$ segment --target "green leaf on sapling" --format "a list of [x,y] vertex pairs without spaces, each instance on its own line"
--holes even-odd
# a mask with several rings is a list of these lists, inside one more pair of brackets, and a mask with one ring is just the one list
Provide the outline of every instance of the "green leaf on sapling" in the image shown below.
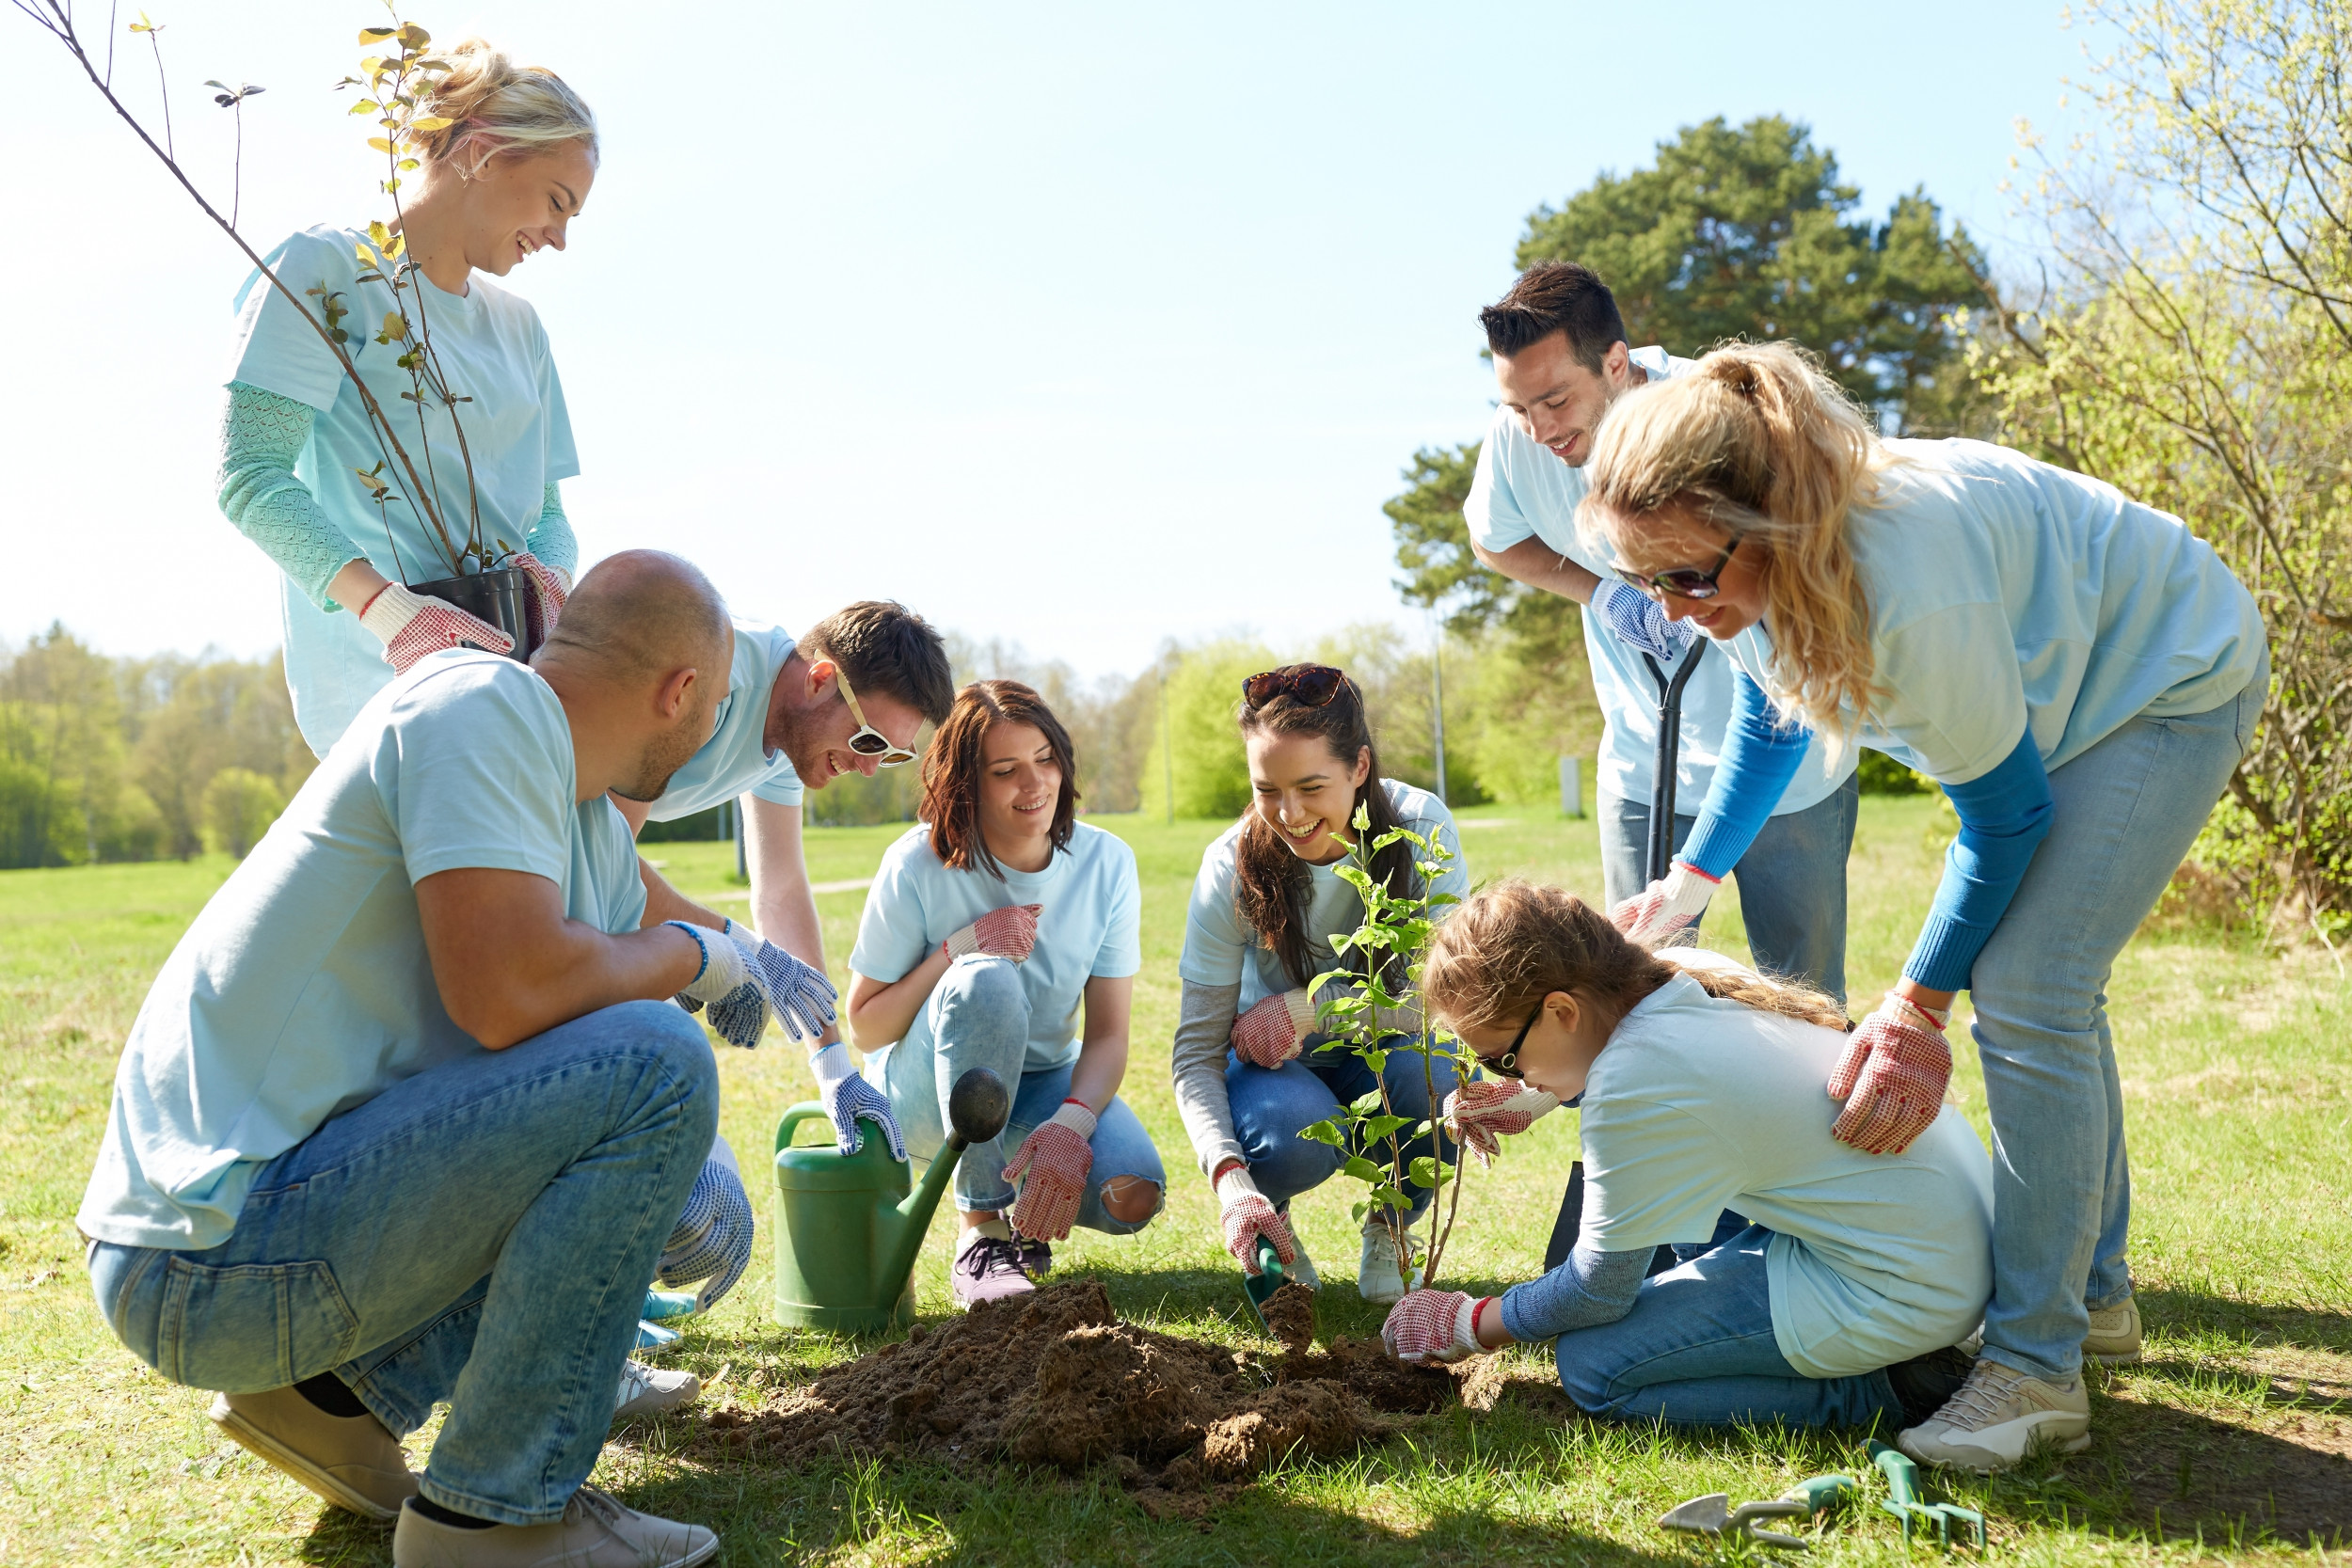
[[1366,1118],[1361,1124],[1363,1136],[1374,1140],[1384,1138],[1405,1125],[1410,1118],[1391,1114],[1384,1114]]
[[1298,1136],[1334,1147],[1343,1147],[1347,1139],[1334,1120],[1327,1119],[1311,1125],[1300,1130]]
[[389,27],[370,27],[361,29],[358,36],[358,43],[363,46],[380,42],[392,38],[399,29]]
[[1422,1156],[1412,1160],[1408,1168],[1407,1180],[1413,1184],[1433,1190],[1438,1183],[1438,1162],[1434,1157]]
[[1358,1155],[1349,1157],[1342,1168],[1342,1174],[1370,1183],[1380,1183],[1386,1174],[1382,1168],[1364,1157]]
[[1372,1114],[1382,1107],[1382,1092],[1377,1088],[1358,1097],[1351,1103],[1351,1109],[1359,1114]]
[[434,116],[417,118],[411,122],[410,129],[419,132],[430,132],[445,128],[455,123],[452,118]]
[[1360,1226],[1364,1221],[1370,1212],[1371,1205],[1367,1202],[1357,1202],[1351,1206],[1351,1214],[1353,1222]]
[[1351,825],[1359,832],[1368,831],[1370,825],[1368,804],[1359,801],[1351,818]]

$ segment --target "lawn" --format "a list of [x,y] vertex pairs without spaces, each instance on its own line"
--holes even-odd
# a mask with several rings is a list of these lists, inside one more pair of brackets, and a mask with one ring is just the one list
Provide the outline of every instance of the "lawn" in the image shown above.
[[[2080,1455],[1949,1488],[1991,1519],[1994,1553],[2038,1563],[2165,1561],[2224,1554],[2329,1558],[2352,1544],[2352,1065],[2345,984],[2326,954],[2272,954],[2205,932],[2143,934],[2118,964],[2110,1001],[2131,1122],[2137,1197],[2134,1256],[2151,1338],[2143,1365],[2094,1376],[2094,1447]],[[1111,1481],[1002,1468],[959,1471],[911,1459],[794,1468],[685,1451],[696,1414],[615,1432],[595,1480],[634,1504],[720,1528],[729,1562],[1627,1562],[1723,1555],[1653,1528],[1664,1508],[1701,1492],[1761,1497],[1824,1469],[1863,1470],[1859,1436],[1752,1433],[1692,1436],[1599,1426],[1562,1413],[1538,1350],[1508,1352],[1511,1384],[1491,1411],[1451,1413],[1351,1460],[1287,1465],[1201,1523],[1153,1522]],[[388,1538],[334,1513],[228,1442],[203,1417],[207,1396],[164,1384],[116,1346],[92,1307],[71,1219],[103,1127],[112,1066],[151,974],[229,865],[212,861],[0,875],[0,1563],[389,1561]],[[1168,1157],[1173,1186],[1165,1216],[1133,1239],[1080,1236],[1057,1250],[1057,1274],[1099,1275],[1123,1317],[1174,1332],[1260,1348],[1175,1114],[1166,1069],[1184,906],[1199,853],[1219,825],[1099,818],[1136,846],[1144,877],[1144,958],[1128,1095]],[[1851,869],[1852,992],[1864,1006],[1893,979],[1933,886],[1936,826],[1927,800],[1867,799]],[[1576,1138],[1571,1113],[1513,1142],[1491,1175],[1472,1174],[1447,1274],[1464,1289],[1495,1289],[1534,1273]],[[733,1294],[664,1356],[716,1386],[707,1399],[756,1406],[862,1347],[773,1324],[765,1255]],[[1474,877],[1515,872],[1597,889],[1593,827],[1530,810],[1485,807],[1464,815],[1464,844]],[[798,1053],[721,1051],[726,1135],[749,1157],[769,1146],[779,1113],[809,1089]],[[1373,1332],[1380,1314],[1355,1299],[1346,1194],[1303,1197],[1295,1215],[1325,1275],[1324,1332]],[[690,894],[741,909],[726,845],[648,846]],[[821,884],[866,877],[894,829],[813,830],[811,872]],[[1908,1555],[1892,1519],[1851,1510],[1818,1550],[1840,1563]],[[863,896],[852,887],[819,896],[837,980]],[[917,1278],[924,1316],[944,1314],[946,1225],[938,1225]],[[1708,915],[1708,944],[1745,955],[1731,890]],[[1964,1047],[1956,1093],[1982,1131],[1981,1082]]]

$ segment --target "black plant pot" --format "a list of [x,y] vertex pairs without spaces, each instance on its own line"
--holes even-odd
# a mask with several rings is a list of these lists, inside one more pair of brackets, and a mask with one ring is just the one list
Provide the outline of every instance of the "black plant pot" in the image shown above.
[[525,661],[537,646],[529,626],[530,589],[524,571],[508,568],[411,585],[411,591],[448,602],[509,635],[514,640],[513,658]]

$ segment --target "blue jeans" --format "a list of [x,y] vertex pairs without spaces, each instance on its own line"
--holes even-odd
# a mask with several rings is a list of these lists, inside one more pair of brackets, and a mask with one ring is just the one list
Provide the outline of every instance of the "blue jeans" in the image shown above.
[[[957,1206],[963,1212],[1009,1210],[1017,1195],[1001,1173],[1028,1134],[1053,1116],[1070,1093],[1073,1067],[1024,1070],[1031,1029],[1030,1009],[1014,961],[973,954],[951,963],[902,1039],[880,1053],[879,1069],[869,1060],[868,1073],[881,1079],[914,1160],[929,1162],[946,1142],[946,1104],[955,1080],[975,1067],[986,1067],[1015,1088],[1009,1122],[996,1138],[966,1148],[953,1179]],[[1133,1110],[1116,1096],[1099,1115],[1089,1144],[1094,1158],[1075,1225],[1110,1234],[1131,1234],[1150,1221],[1120,1221],[1104,1208],[1102,1190],[1126,1177],[1150,1181],[1161,1190],[1153,1216],[1165,1203],[1166,1172],[1155,1148]]]
[[[1457,1079],[1450,1058],[1431,1056],[1425,1076],[1422,1053],[1406,1045],[1407,1037],[1392,1037],[1385,1042],[1391,1049],[1379,1081],[1359,1056],[1343,1047],[1322,1052],[1311,1045],[1303,1054],[1272,1070],[1253,1066],[1229,1052],[1226,1084],[1232,1118],[1252,1179],[1261,1193],[1279,1208],[1338,1173],[1351,1151],[1300,1136],[1302,1129],[1339,1115],[1351,1102],[1385,1082],[1393,1114],[1418,1121],[1434,1117]],[[1401,1143],[1406,1160],[1435,1155],[1450,1164],[1456,1159],[1454,1143],[1435,1127],[1428,1134]],[[1430,1189],[1408,1183],[1405,1189],[1413,1205],[1407,1218],[1417,1219],[1429,1206]]]
[[1644,1281],[1629,1314],[1616,1323],[1559,1335],[1554,1350],[1563,1387],[1580,1408],[1597,1416],[1684,1426],[1778,1423],[1796,1427],[1883,1425],[1891,1432],[1904,1423],[1901,1406],[1884,1371],[1832,1378],[1808,1378],[1790,1366],[1778,1348],[1772,1326],[1765,1250],[1773,1234],[1762,1226],[1750,1226],[1710,1251]]
[[[1771,817],[1735,867],[1749,945],[1756,963],[1769,973],[1801,981],[1845,1000],[1846,864],[1855,832],[1859,778],[1851,775],[1835,792],[1807,809]],[[1650,805],[1611,796],[1597,802],[1605,896],[1611,908],[1644,889]],[[1696,823],[1696,816],[1677,814],[1672,847],[1678,854]]]
[[595,1012],[502,1051],[482,1053],[426,1070],[331,1120],[261,1169],[229,1240],[206,1251],[168,1251],[96,1243],[89,1264],[100,1309],[126,1347],[173,1383],[230,1392],[272,1390],[332,1370],[396,1436],[417,1430],[443,1399],[452,1404],[421,1482],[425,1496],[447,1508],[513,1525],[554,1521],[591,1471],[611,1424],[615,1388],[659,1257],[715,1139],[718,1099],[716,1066],[700,1023],[670,1003],[631,1002]]
[[2250,740],[2267,694],[2268,658],[2241,695],[2200,716],[2135,719],[2049,774],[2055,813],[2016,895],[1974,966],[1969,990],[1993,1132],[1994,1290],[1985,1322],[1985,1356],[2033,1375],[2064,1380],[2078,1370],[2089,1311],[2118,1306],[2133,1290],[2126,1259],[2130,1197],[2121,1091],[2104,996],[2114,961],[2188,851]]

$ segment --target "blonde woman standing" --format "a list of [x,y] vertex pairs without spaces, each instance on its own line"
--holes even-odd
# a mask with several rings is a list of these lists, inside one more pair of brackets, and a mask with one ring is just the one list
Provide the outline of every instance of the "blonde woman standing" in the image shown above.
[[[510,545],[530,579],[541,633],[560,612],[579,554],[557,487],[580,469],[548,337],[528,302],[490,283],[542,248],[560,249],[596,178],[599,148],[594,116],[576,92],[549,71],[517,65],[479,39],[443,54],[450,66],[419,103],[417,114],[452,122],[425,135],[428,150],[400,214],[406,257],[417,264],[408,314],[423,318],[441,376],[466,401],[455,414],[403,398],[411,388],[404,341],[375,341],[396,299],[385,282],[360,283],[362,232],[325,224],[289,237],[264,259],[273,272],[316,315],[330,298],[348,323],[343,348],[378,404],[391,414],[418,473],[433,475],[453,533],[478,521],[481,539]],[[240,291],[238,326],[222,426],[219,506],[280,567],[287,678],[303,737],[322,756],[370,697],[425,654],[468,643],[505,653],[512,640],[470,614],[404,586],[458,575],[394,460],[389,464],[359,391],[312,325],[257,272]],[[380,509],[361,473],[381,467],[391,493]]]
[[1583,525],[1606,533],[1625,577],[1726,647],[1740,673],[1734,735],[1684,861],[1613,915],[1634,936],[1655,942],[1689,920],[1710,886],[1706,857],[1735,848],[1779,790],[1810,729],[1881,750],[1939,781],[1962,823],[1936,896],[1898,986],[1854,1032],[1827,1085],[1845,1104],[1835,1135],[1872,1153],[1900,1154],[1937,1117],[1951,1066],[1944,1031],[1955,992],[1970,990],[1994,1139],[1994,1283],[1981,1355],[1964,1389],[1899,1441],[1916,1458],[1990,1472],[2045,1446],[2074,1452],[2090,1443],[2082,1359],[2137,1360],[2141,1334],[2126,1259],[2130,1196],[2120,1088],[2104,999],[2114,960],[2192,844],[2249,743],[2268,687],[2265,634],[2252,597],[2185,525],[2094,480],[1978,441],[1888,441],[1792,346],[1718,349],[1690,376],[1628,396],[1597,436]]

